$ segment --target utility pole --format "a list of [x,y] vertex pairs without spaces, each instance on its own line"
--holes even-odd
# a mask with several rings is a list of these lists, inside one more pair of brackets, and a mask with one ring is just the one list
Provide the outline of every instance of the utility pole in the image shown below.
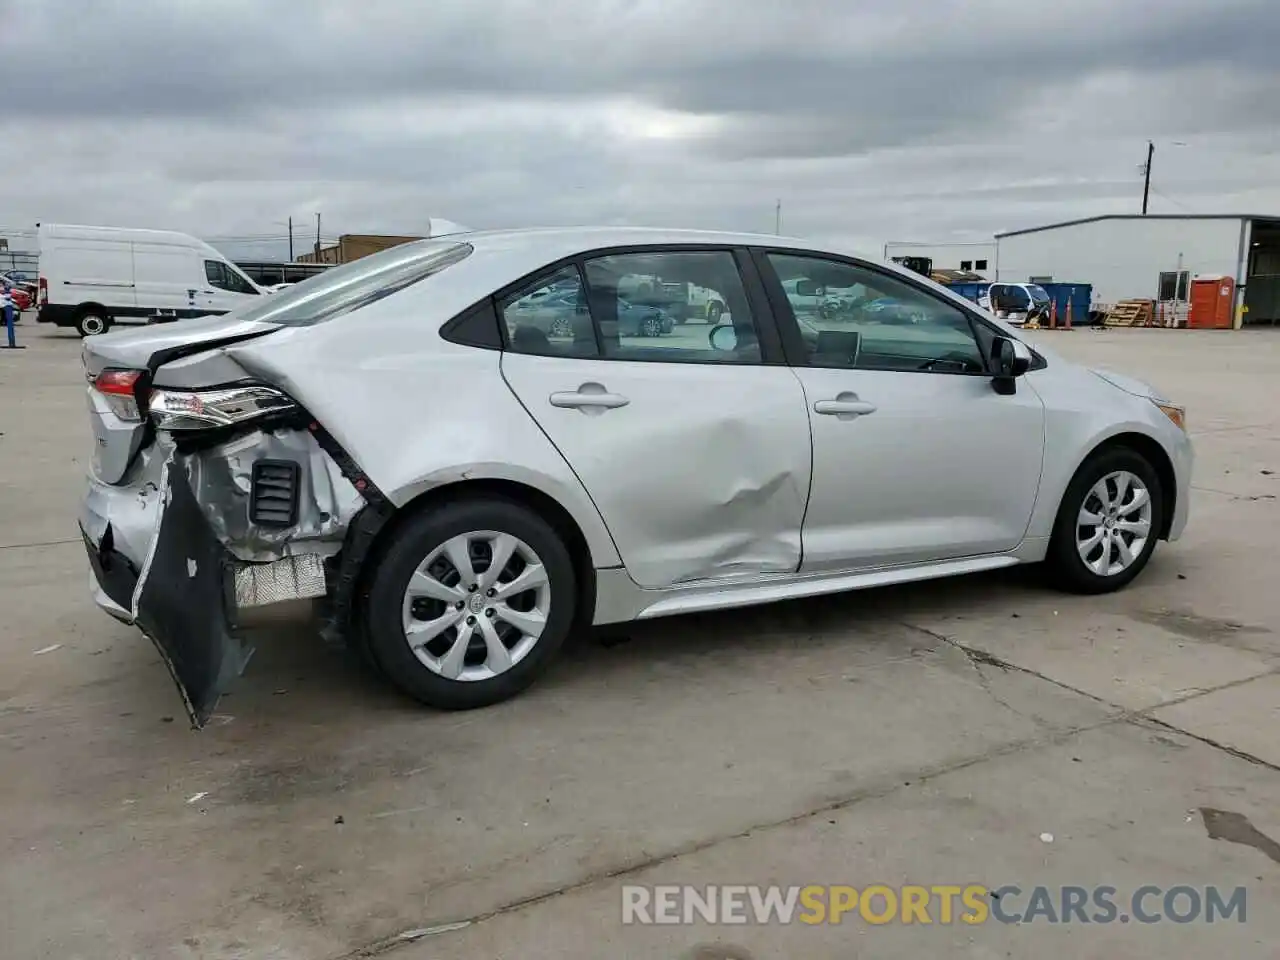
[[320,263],[321,238],[321,215],[318,211],[316,217],[316,229],[315,252],[316,262]]
[[775,234],[780,236],[781,232],[782,208],[782,203],[781,199],[778,199],[776,204],[775,213]]
[[1150,186],[1152,162],[1155,148],[1154,142],[1149,140],[1147,159],[1145,166],[1145,175],[1142,208],[1142,214],[1147,216]]
[[289,241],[289,261],[290,263],[294,262],[293,231],[291,215],[288,219]]

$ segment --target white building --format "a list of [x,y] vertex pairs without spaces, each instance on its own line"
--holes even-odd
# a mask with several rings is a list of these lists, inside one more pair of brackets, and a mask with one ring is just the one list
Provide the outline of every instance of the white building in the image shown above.
[[889,242],[884,245],[884,260],[889,261],[902,257],[922,257],[930,259],[934,270],[962,270],[975,273],[989,280],[995,279],[996,241],[926,243],[906,242]]
[[1221,215],[1107,215],[997,234],[993,257],[997,280],[1092,283],[1094,303],[1112,304],[1123,299],[1140,298],[1173,304],[1180,317],[1190,296],[1191,281],[1198,277],[1230,277],[1236,284],[1235,325],[1280,323],[1280,216]]

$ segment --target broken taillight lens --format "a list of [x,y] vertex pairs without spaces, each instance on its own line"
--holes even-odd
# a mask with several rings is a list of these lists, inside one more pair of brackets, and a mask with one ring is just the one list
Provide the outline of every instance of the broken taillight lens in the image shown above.
[[101,395],[114,414],[122,420],[137,422],[141,420],[145,407],[146,396],[145,383],[146,371],[109,369],[98,373],[93,381],[93,387]]

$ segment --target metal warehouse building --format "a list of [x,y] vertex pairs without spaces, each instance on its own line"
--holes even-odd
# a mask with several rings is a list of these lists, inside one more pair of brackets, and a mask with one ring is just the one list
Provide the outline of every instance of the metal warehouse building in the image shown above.
[[1234,326],[1280,323],[1280,216],[1222,215],[1109,215],[996,234],[995,278],[1002,281],[1081,282],[1093,284],[1093,301],[1111,304],[1124,299],[1149,299],[1171,307],[1182,318],[1195,278],[1229,278],[1234,286]]

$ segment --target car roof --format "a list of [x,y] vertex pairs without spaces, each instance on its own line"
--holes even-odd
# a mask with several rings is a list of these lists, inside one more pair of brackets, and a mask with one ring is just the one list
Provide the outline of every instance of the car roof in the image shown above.
[[858,255],[853,251],[806,239],[754,233],[668,228],[616,226],[580,226],[576,227],[537,227],[452,234],[431,239],[439,241],[457,241],[473,245],[477,252],[500,249],[514,253],[523,248],[544,253],[552,248],[565,250],[561,257],[600,248],[640,245],[699,244],[722,246],[768,246],[809,249],[814,251]]

